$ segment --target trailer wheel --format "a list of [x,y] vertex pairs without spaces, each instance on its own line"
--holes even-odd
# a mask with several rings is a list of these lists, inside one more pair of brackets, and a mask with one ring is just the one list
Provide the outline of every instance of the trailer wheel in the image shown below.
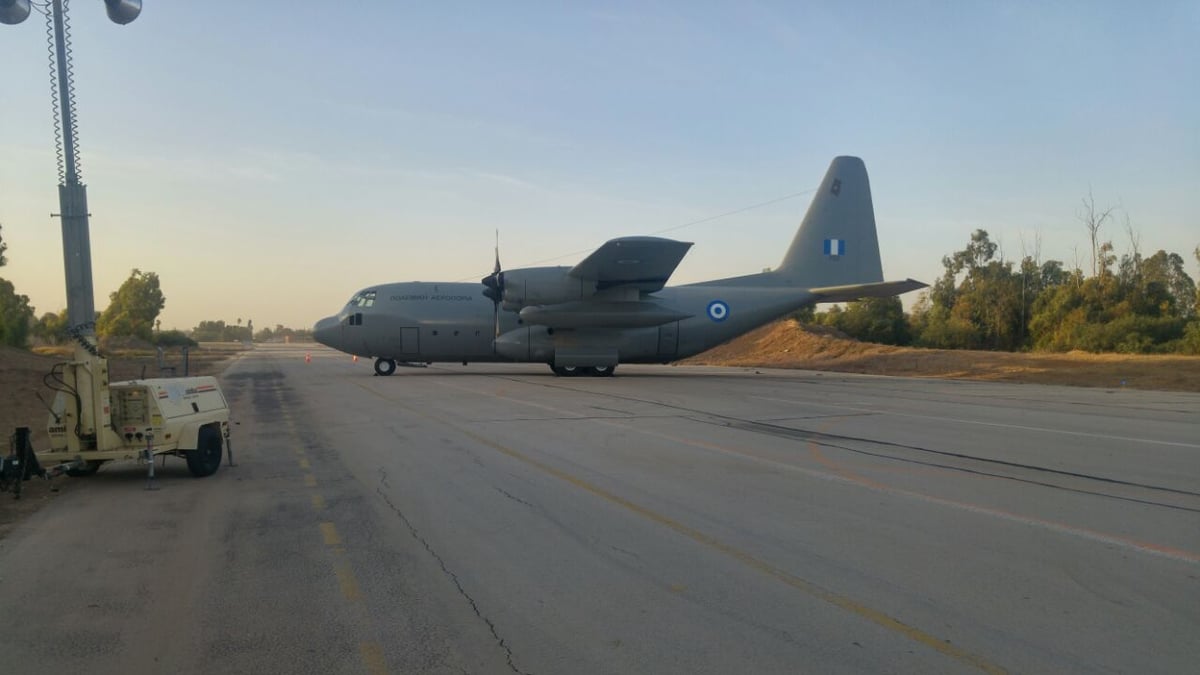
[[216,472],[220,465],[222,457],[222,442],[220,433],[214,428],[206,425],[199,430],[196,449],[186,451],[185,455],[188,468],[194,477],[206,477]]
[[65,474],[72,477],[86,477],[95,474],[104,462],[99,460],[88,460],[83,466],[66,470]]

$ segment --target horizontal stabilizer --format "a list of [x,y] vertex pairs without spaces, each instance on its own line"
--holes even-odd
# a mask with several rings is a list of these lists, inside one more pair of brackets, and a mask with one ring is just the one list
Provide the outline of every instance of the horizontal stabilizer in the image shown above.
[[927,287],[925,283],[911,279],[899,281],[888,281],[817,288],[809,289],[816,297],[816,302],[845,302],[868,298],[890,297]]

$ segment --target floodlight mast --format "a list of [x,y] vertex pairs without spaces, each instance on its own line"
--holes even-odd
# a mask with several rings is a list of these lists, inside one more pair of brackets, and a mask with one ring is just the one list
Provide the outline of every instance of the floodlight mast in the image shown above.
[[[54,51],[56,58],[56,96],[59,109],[56,142],[60,151],[59,163],[59,194],[63,249],[67,296],[68,326],[92,335],[95,315],[86,186],[81,183],[77,163],[78,146],[75,113],[73,109],[73,80],[71,68],[69,37],[66,27],[64,0],[50,0],[44,3],[32,4],[42,13],[49,11],[53,26]],[[123,25],[133,21],[141,11],[141,0],[104,0],[108,16],[115,23]],[[30,15],[31,0],[0,0],[0,23],[13,24],[21,23]]]

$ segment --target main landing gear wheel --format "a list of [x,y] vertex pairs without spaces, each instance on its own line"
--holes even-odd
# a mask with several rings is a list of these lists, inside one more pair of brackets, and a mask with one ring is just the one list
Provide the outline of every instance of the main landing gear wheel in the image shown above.
[[395,360],[389,359],[377,358],[374,364],[375,373],[380,376],[390,376],[395,372],[396,366]]
[[592,369],[591,368],[575,366],[555,366],[551,365],[551,369],[556,375],[564,377],[572,377],[590,374]]
[[591,369],[591,374],[598,377],[611,377],[614,373],[616,366],[596,366]]

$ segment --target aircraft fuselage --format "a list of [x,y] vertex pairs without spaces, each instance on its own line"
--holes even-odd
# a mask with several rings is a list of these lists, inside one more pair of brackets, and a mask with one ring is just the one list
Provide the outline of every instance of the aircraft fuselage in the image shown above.
[[[355,355],[405,362],[476,362],[507,361],[552,363],[566,352],[593,353],[599,349],[614,350],[622,363],[664,363],[694,355],[811,302],[813,296],[800,288],[769,289],[704,284],[670,287],[642,297],[683,317],[660,325],[628,328],[585,327],[569,329],[523,324],[513,312],[500,312],[500,340],[496,341],[493,302],[482,294],[480,284],[459,283],[406,282],[379,285],[362,291],[336,315],[320,320],[314,328],[314,339],[328,346]],[[373,291],[373,301],[367,306],[359,299]]]

